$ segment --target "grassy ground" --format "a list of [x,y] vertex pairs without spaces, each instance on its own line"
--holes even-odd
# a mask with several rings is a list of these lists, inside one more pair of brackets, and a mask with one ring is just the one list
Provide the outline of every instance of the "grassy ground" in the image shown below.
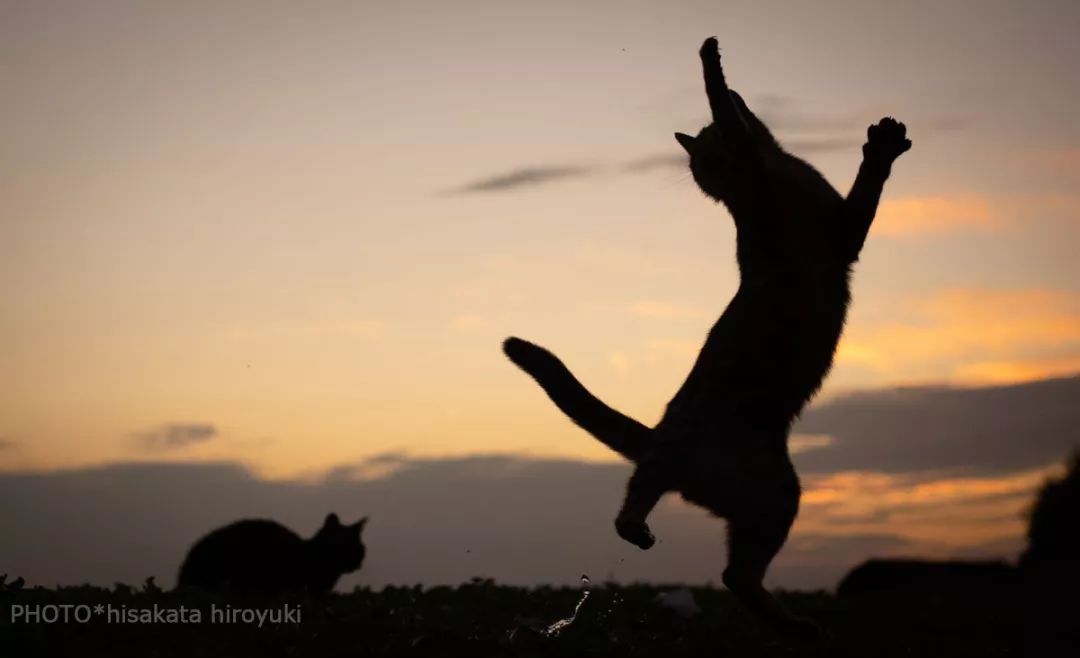
[[[701,613],[686,620],[657,602],[657,595],[668,587],[595,585],[574,622],[553,638],[542,630],[570,614],[582,596],[582,589],[521,589],[480,581],[455,588],[387,588],[380,591],[362,590],[320,598],[286,598],[271,600],[222,600],[199,594],[162,592],[151,583],[143,587],[26,589],[0,585],[0,656],[295,656],[501,656],[519,658],[550,656],[875,656],[1020,656],[1022,622],[1017,603],[1005,597],[945,598],[941,597],[838,599],[826,593],[793,593],[782,596],[791,609],[820,621],[829,636],[823,647],[786,646],[745,613],[726,590],[693,589]],[[211,622],[211,605],[222,611],[231,608],[294,610],[294,619],[287,623]],[[188,622],[199,608],[200,623],[145,623],[131,620],[152,613],[155,604],[163,616],[185,606]],[[70,622],[50,622],[52,615],[63,616],[63,609],[37,606],[89,606],[66,609]]]

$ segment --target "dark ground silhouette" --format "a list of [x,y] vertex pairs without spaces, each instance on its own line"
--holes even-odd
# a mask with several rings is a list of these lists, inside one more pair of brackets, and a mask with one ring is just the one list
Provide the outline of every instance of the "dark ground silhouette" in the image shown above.
[[1080,451],[1076,451],[1070,458],[1065,475],[1059,479],[1050,479],[1038,493],[1030,514],[1028,533],[1028,545],[1020,559],[1021,568],[1031,570],[1075,568],[1080,565]]
[[1002,561],[945,561],[910,559],[871,559],[851,570],[841,581],[837,589],[838,595],[846,598],[915,596],[924,602],[935,597],[949,596],[969,599],[1012,599],[1019,602],[1023,613],[1026,648],[1030,655],[1053,655],[1063,650],[1080,651],[1080,626],[1076,622],[1076,599],[1080,586],[1080,457],[1079,450],[1071,456],[1064,477],[1049,479],[1039,491],[1031,508],[1028,531],[1028,544],[1015,566]]
[[[1022,615],[1015,599],[985,597],[981,599],[881,597],[866,601],[841,599],[822,593],[779,593],[780,600],[819,619],[832,636],[826,647],[794,647],[776,641],[775,634],[748,613],[728,591],[712,588],[691,589],[701,614],[687,619],[657,603],[665,587],[598,585],[580,610],[574,623],[554,638],[543,635],[543,630],[569,614],[581,598],[580,588],[514,588],[480,581],[456,587],[391,587],[340,594],[247,599],[209,595],[198,591],[164,592],[153,586],[9,591],[0,585],[0,605],[109,605],[114,610],[175,609],[182,605],[204,611],[200,623],[108,623],[98,616],[85,624],[9,623],[6,613],[0,620],[0,656],[138,657],[237,656],[344,656],[432,658],[549,658],[572,656],[631,658],[770,657],[902,658],[1020,656]],[[209,617],[214,607],[302,610],[300,623],[210,623]]]
[[1018,563],[1025,583],[1025,606],[1029,651],[1044,655],[1068,646],[1074,656],[1080,651],[1080,626],[1077,622],[1077,598],[1080,591],[1080,450],[1072,454],[1064,477],[1049,480],[1038,493],[1030,515],[1028,535],[1029,543]]
[[915,559],[871,559],[853,569],[837,586],[838,596],[856,596],[870,594],[932,593],[949,592],[960,594],[966,593],[974,595],[1012,590],[1019,585],[1018,574],[1013,566],[1003,561],[974,561],[952,560],[942,561]]

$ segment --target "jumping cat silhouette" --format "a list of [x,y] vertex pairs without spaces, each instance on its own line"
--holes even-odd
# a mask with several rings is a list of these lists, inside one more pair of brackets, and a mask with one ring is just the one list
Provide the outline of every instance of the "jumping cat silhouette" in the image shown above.
[[845,199],[808,163],[785,152],[737,93],[726,86],[716,40],[710,37],[699,50],[713,122],[693,137],[676,132],[676,139],[688,153],[691,172],[702,192],[727,206],[737,228],[737,258],[741,279],[738,291],[712,329],[686,381],[670,401],[660,422],[652,429],[602,403],[582,385],[554,354],[515,336],[504,341],[504,353],[538,382],[554,403],[578,425],[637,465],[614,525],[621,538],[645,550],[655,542],[645,520],[662,495],[670,490],[728,520],[729,550],[723,582],[745,605],[784,634],[797,638],[819,636],[814,622],[793,616],[762,586],[767,567],[785,542],[798,510],[800,487],[786,443],[792,423],[828,373],[849,305],[849,277],[865,240],[893,161],[911,147],[904,125],[888,117],[869,127],[863,160],[850,193]]
[[241,520],[213,531],[198,541],[190,550],[179,572],[177,588],[192,587],[213,591],[224,590],[237,593],[272,594],[286,592],[329,593],[341,575],[358,570],[367,552],[360,537],[368,518],[349,525],[342,524],[336,514],[330,513],[321,528],[312,538],[306,540],[277,522],[266,520]]

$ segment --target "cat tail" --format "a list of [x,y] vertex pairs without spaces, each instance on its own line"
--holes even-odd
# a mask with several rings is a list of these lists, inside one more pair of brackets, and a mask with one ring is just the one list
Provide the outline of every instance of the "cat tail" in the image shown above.
[[536,380],[559,409],[565,413],[573,422],[609,447],[635,463],[643,451],[652,430],[635,420],[609,407],[588,391],[556,356],[544,348],[516,337],[510,337],[503,342],[503,350],[509,359]]

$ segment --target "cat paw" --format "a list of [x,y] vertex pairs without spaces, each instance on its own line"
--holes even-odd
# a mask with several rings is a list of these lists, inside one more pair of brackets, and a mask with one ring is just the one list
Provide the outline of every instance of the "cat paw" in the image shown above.
[[616,530],[618,534],[621,538],[643,550],[647,550],[655,544],[656,540],[649,527],[645,522],[617,518],[615,522]]
[[702,58],[711,57],[719,57],[719,49],[717,37],[708,37],[703,43],[699,51],[699,53]]
[[867,142],[863,148],[865,157],[890,163],[912,147],[912,142],[906,138],[906,126],[891,117],[887,117],[869,127],[867,133]]

